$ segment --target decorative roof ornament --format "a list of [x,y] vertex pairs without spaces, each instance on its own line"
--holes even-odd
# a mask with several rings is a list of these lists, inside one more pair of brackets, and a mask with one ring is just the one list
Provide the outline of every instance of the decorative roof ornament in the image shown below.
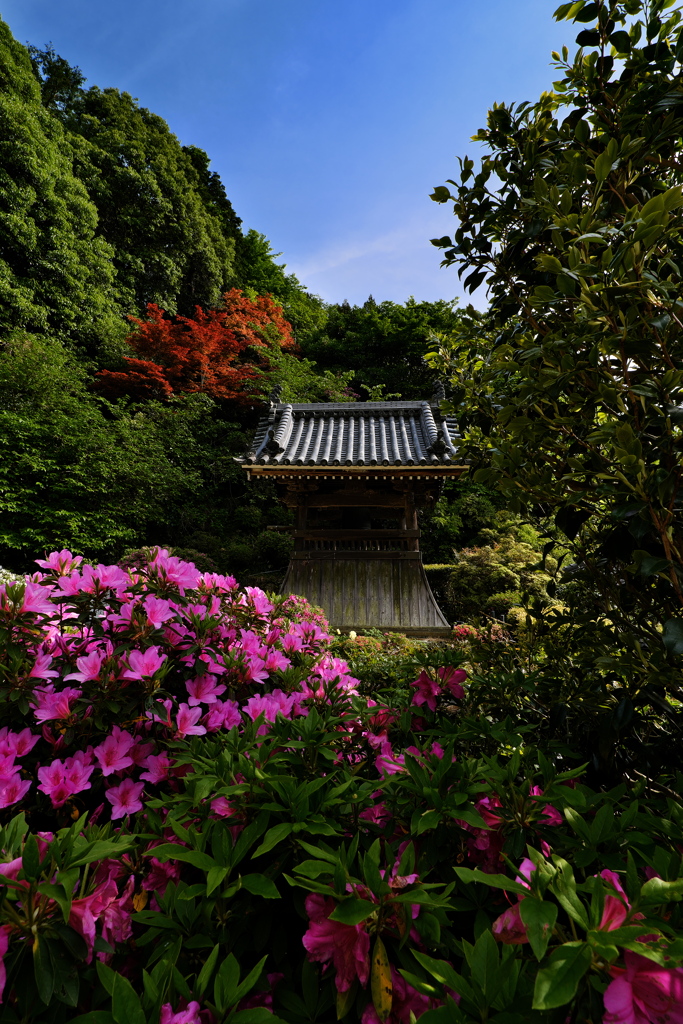
[[441,434],[426,449],[429,454],[434,455],[441,460],[446,454],[451,454],[449,447],[448,447],[442,434]]
[[270,393],[269,397],[269,401],[271,406],[279,404],[281,401],[282,395],[285,387],[281,384],[279,384],[274,387]]
[[439,379],[435,380],[433,386],[432,403],[434,405],[438,404],[446,398],[444,383]]
[[285,449],[275,438],[275,430],[271,428],[268,432],[268,439],[263,447],[263,451],[269,455],[276,456],[285,451]]

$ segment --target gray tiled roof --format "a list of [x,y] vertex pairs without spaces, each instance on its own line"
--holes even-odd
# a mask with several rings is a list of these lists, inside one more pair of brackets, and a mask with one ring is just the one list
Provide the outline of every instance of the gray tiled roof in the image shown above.
[[293,466],[298,465],[395,465],[399,466],[456,464],[458,432],[455,418],[442,416],[437,405],[426,402],[397,402],[302,404],[272,404],[270,414],[262,418],[257,428],[252,449],[242,460],[245,465]]

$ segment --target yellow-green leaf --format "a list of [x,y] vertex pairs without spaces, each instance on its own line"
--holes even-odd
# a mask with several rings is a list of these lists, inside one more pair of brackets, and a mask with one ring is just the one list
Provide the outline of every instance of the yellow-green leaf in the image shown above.
[[391,1012],[392,1002],[392,988],[391,969],[384,944],[379,936],[375,940],[372,957],[371,978],[371,990],[374,1008],[380,1020],[385,1021]]

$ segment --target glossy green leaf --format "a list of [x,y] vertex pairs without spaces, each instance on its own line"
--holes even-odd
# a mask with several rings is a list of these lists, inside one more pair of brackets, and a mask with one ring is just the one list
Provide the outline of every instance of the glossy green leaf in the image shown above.
[[365,920],[378,911],[378,905],[371,901],[359,899],[351,897],[338,904],[329,916],[330,920],[337,921],[349,925],[355,925]]
[[554,903],[527,897],[519,902],[520,916],[526,928],[530,944],[537,960],[541,961],[544,957],[557,920],[558,908]]
[[253,894],[258,895],[268,899],[276,899],[280,898],[280,894],[275,883],[264,875],[259,873],[242,876],[241,881],[241,887]]
[[548,1010],[565,1005],[575,996],[579,983],[589,968],[591,961],[591,953],[589,945],[583,942],[568,942],[553,951],[547,966],[539,970],[536,977],[532,1007],[536,1010]]

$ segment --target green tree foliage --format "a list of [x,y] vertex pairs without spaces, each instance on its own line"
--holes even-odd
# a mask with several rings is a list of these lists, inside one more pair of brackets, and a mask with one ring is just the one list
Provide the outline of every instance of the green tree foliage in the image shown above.
[[84,187],[74,173],[70,143],[59,121],[43,107],[27,51],[13,39],[6,24],[0,21],[0,233],[3,239],[0,254],[0,331],[5,335],[16,328],[58,334],[76,343],[92,345],[117,333],[119,321],[113,285],[112,248],[97,233],[97,213]]
[[372,388],[384,384],[388,393],[395,393],[408,400],[428,398],[432,392],[434,373],[424,362],[424,356],[435,333],[454,330],[460,320],[460,313],[454,309],[454,303],[441,300],[436,302],[418,302],[412,297],[403,305],[387,301],[378,303],[371,296],[362,306],[352,306],[347,302],[329,306],[325,328],[302,343],[303,354],[314,359],[321,368],[337,371],[351,369],[355,371],[351,386],[360,396],[362,385]]
[[118,554],[125,546],[149,541],[148,531],[171,528],[184,502],[190,503],[203,478],[191,464],[198,447],[190,428],[191,414],[183,414],[181,404],[174,410],[116,410],[106,416],[107,406],[88,393],[86,372],[58,342],[25,337],[3,343],[0,353],[0,564],[28,569],[35,554],[46,548],[67,546],[97,558]]
[[590,615],[607,617],[612,647],[626,646],[635,673],[683,653],[682,386],[681,288],[683,177],[679,154],[683,135],[680,13],[670,0],[562,4],[555,17],[578,22],[577,54],[553,55],[562,77],[536,104],[495,105],[478,137],[490,150],[476,173],[471,159],[462,160],[460,178],[434,190],[435,201],[452,202],[459,224],[454,237],[435,240],[445,251],[445,262],[467,272],[466,286],[473,290],[485,281],[493,302],[488,315],[476,317],[445,339],[432,365],[449,367],[461,386],[459,397],[470,414],[469,452],[486,463],[475,478],[498,485],[514,502],[551,510],[560,529],[581,539],[579,566],[592,599]]
[[139,106],[130,95],[117,90],[92,88],[84,92],[65,120],[77,147],[77,171],[97,208],[101,233],[113,247],[119,302],[127,312],[141,312],[150,301],[170,311],[189,315],[197,304],[212,308],[234,281],[233,266],[234,241],[225,235],[225,211],[215,209],[215,201],[206,195],[208,171],[195,169],[200,160],[187,154],[162,118]]
[[269,240],[256,230],[251,229],[244,234],[240,234],[236,240],[235,272],[241,287],[257,294],[272,294],[283,307],[285,316],[292,326],[297,342],[305,346],[310,338],[324,330],[327,319],[327,308],[319,297],[308,293],[295,274],[286,274],[286,265],[275,262],[281,254],[273,252]]

